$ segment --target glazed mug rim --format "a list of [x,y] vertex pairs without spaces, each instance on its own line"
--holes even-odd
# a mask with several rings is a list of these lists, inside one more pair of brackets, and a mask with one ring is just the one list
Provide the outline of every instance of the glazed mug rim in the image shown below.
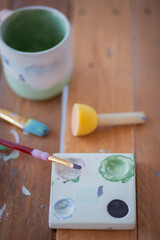
[[[4,46],[5,47],[14,52],[19,54],[26,55],[40,55],[46,53],[48,53],[54,50],[55,49],[59,48],[68,38],[70,34],[71,30],[71,29],[69,21],[65,15],[60,11],[54,8],[38,5],[40,6],[31,6],[20,8],[16,10],[11,10],[11,14],[5,19],[1,22],[0,27],[0,41]],[[65,25],[66,29],[66,33],[64,37],[59,43],[52,47],[48,49],[42,51],[32,52],[28,52],[17,50],[11,47],[7,44],[5,42],[2,38],[1,33],[1,27],[5,21],[6,20],[15,13],[20,12],[24,10],[28,10],[29,9],[34,9],[38,10],[39,9],[43,10],[47,10],[51,12],[53,12],[58,16],[64,20]]]

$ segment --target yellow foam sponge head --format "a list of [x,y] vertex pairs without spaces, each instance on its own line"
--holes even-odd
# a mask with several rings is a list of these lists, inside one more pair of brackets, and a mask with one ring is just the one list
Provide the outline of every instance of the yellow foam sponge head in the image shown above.
[[94,131],[97,126],[98,122],[97,115],[96,111],[91,107],[87,105],[81,104],[74,104],[72,111],[71,126],[72,132],[74,136],[76,136],[85,135],[90,133]]

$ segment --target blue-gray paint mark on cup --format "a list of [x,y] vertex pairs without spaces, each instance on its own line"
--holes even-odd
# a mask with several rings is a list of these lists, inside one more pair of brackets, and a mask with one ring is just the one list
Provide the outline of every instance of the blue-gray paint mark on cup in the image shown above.
[[3,55],[1,55],[2,60],[5,64],[9,65],[10,63],[10,61]]

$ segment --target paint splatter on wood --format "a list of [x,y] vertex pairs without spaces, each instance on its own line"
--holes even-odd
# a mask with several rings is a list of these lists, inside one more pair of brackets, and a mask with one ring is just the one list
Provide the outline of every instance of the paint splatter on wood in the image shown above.
[[6,202],[0,210],[0,221],[1,223],[1,219],[3,214],[6,209]]
[[159,173],[154,170],[153,171],[154,175],[158,177],[159,179],[160,177],[160,173]]
[[4,155],[3,159],[5,160],[3,161],[7,161],[11,159],[15,159],[19,157],[20,153],[18,152],[20,151],[14,150],[8,155]]
[[31,195],[28,189],[23,185],[22,188],[22,193],[27,196],[30,196]]
[[16,143],[19,143],[19,136],[17,132],[15,132],[17,131],[13,129],[9,132],[14,135]]
[[106,152],[102,149],[99,149],[98,152],[102,153]]
[[114,49],[115,51],[115,46],[110,45],[110,47],[109,45],[106,49],[106,53],[107,57],[112,58],[113,57]]
[[[18,158],[20,154],[20,152],[16,150],[14,150],[8,154],[0,154],[0,159],[1,157],[4,161],[8,161],[9,160]],[[10,131],[11,135],[12,133],[15,139],[16,143],[19,143],[19,136],[17,132],[13,129]]]

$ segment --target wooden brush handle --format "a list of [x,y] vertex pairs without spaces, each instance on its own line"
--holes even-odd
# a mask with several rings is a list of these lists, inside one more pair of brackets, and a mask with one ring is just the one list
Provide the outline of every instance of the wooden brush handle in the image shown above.
[[9,148],[18,150],[22,152],[24,152],[28,154],[32,155],[32,153],[33,149],[28,147],[23,146],[19,144],[13,143],[12,142],[1,139],[0,140],[0,144],[4,146],[9,147]]
[[146,117],[144,112],[130,112],[128,113],[122,113],[104,114],[99,114],[97,115],[98,119],[98,126],[103,126],[118,125],[137,124],[141,124],[145,122],[146,121]]

